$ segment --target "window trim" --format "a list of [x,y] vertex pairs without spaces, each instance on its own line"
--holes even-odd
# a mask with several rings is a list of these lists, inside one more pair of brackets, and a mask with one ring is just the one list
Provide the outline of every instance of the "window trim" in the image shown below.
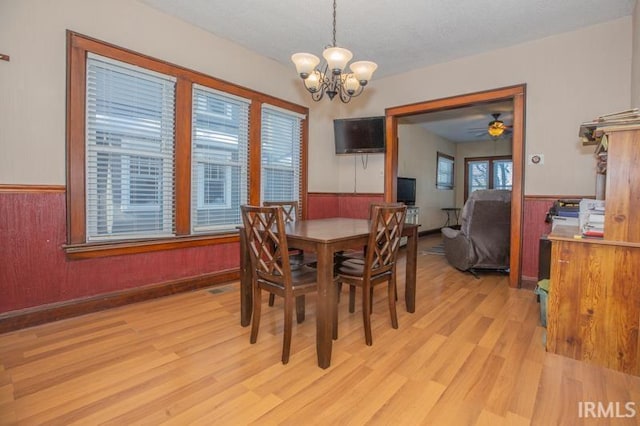
[[469,162],[480,161],[487,161],[489,164],[488,169],[489,173],[488,180],[490,188],[493,186],[493,162],[501,160],[512,160],[512,168],[513,166],[513,159],[512,155],[504,155],[502,156],[496,156],[474,157],[469,157],[465,158],[464,187],[464,203],[468,199],[469,193]]
[[[455,183],[455,157],[445,154],[441,152],[437,151],[436,164],[436,188],[440,190],[453,190]],[[452,165],[451,174],[451,184],[440,184],[439,180],[440,170],[440,160],[443,159],[450,160]]]
[[[261,109],[263,104],[273,105],[308,117],[308,108],[277,98],[176,65],[67,30],[67,49],[66,176],[67,243],[63,247],[69,258],[90,258],[234,242],[239,241],[236,231],[213,234],[199,235],[191,234],[190,224],[191,182],[191,139],[192,85],[198,84],[251,100],[249,133],[248,202],[252,204],[260,204],[260,137]],[[86,60],[89,52],[176,78],[176,119],[175,174],[176,236],[145,239],[119,240],[115,242],[86,242],[85,183],[85,141],[86,121],[85,112]],[[302,160],[301,165],[302,185],[301,210],[306,217],[308,118],[302,121]]]

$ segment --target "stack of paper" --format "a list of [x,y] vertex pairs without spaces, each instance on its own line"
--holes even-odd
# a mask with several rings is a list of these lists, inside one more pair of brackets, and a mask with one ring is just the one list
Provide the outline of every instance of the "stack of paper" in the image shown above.
[[580,204],[580,228],[583,236],[587,237],[604,238],[605,207],[605,203],[604,200],[583,199]]

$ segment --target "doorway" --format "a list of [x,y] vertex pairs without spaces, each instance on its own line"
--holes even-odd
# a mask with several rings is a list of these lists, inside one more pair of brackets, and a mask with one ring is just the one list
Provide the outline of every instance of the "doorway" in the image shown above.
[[398,168],[398,119],[402,117],[452,109],[490,102],[508,100],[513,102],[512,153],[513,167],[512,190],[510,262],[509,283],[510,287],[519,288],[521,284],[521,263],[522,241],[524,162],[524,127],[526,96],[526,84],[519,85],[439,99],[394,107],[385,109],[386,121],[386,146],[384,192],[385,201],[391,202],[396,199],[396,184]]

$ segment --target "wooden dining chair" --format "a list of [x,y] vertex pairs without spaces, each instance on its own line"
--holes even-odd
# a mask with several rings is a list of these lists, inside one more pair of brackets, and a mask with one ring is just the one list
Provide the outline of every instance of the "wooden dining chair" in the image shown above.
[[[289,247],[289,256],[292,268],[294,270],[302,266],[316,267],[317,262],[317,256],[312,253],[306,253],[301,249]],[[264,201],[263,206],[280,206],[283,210],[285,223],[289,223],[297,221],[299,212],[297,201]],[[275,302],[275,294],[269,294],[269,306],[273,306]]]
[[[282,355],[282,364],[288,363],[290,352],[294,303],[304,303],[304,296],[309,293],[317,291],[316,270],[305,266],[292,270],[289,257],[289,252],[285,230],[284,210],[279,206],[262,207],[242,205],[241,210],[247,246],[249,250],[252,268],[253,290],[253,313],[250,340],[251,344],[256,343],[259,329],[261,312],[261,295],[263,290],[284,298],[284,331]],[[298,317],[299,323],[302,318]]]
[[[339,264],[345,262],[349,262],[364,265],[367,247],[366,245],[360,250],[355,250],[339,252],[334,255],[334,263]],[[378,206],[381,207],[400,207],[405,205],[399,202],[393,202],[391,203],[371,203],[369,207],[369,219],[372,220],[374,215],[374,208]],[[355,310],[354,291],[355,290],[352,286],[350,289],[350,296],[349,303],[350,311],[352,314]],[[342,292],[342,284],[339,282],[337,291],[338,303]],[[396,301],[397,299],[397,291],[396,293]]]
[[[338,263],[335,268],[339,285],[343,283],[350,285],[350,312],[354,312],[355,304],[355,291],[356,287],[362,288],[362,310],[366,344],[372,346],[371,315],[373,287],[386,282],[388,286],[388,301],[392,327],[398,328],[396,305],[396,263],[399,246],[406,215],[406,206],[374,206],[372,216],[370,232],[363,264],[351,261],[346,261]],[[337,337],[337,331],[334,325],[334,337]],[[337,313],[333,320],[337,325]]]
[[[349,261],[361,264],[364,264],[365,261],[366,245],[360,250],[345,251],[336,254],[336,262]],[[369,207],[369,220],[373,220],[374,210],[375,207],[399,207],[404,206],[404,203],[394,202],[392,203],[371,203]]]

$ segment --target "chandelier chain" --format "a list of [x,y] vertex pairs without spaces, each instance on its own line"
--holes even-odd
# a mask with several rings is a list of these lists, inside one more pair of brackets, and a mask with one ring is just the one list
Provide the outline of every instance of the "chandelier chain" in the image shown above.
[[334,0],[333,3],[333,33],[332,46],[335,47],[336,47],[336,10],[337,12],[336,0]]

